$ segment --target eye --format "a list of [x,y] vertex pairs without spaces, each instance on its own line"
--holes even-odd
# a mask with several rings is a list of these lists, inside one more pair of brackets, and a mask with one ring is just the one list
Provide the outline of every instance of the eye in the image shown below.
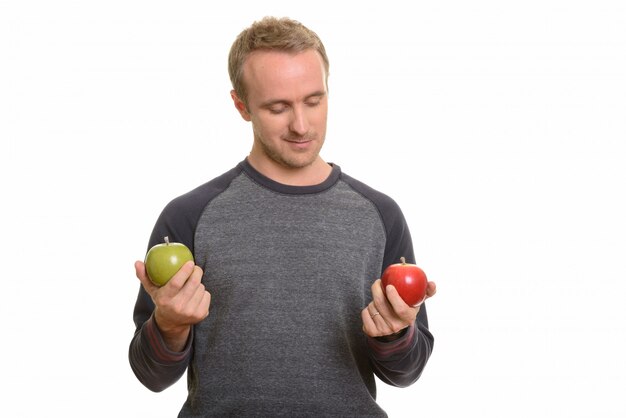
[[275,104],[277,105],[273,105],[268,108],[269,112],[273,114],[280,114],[287,110],[287,106],[280,104]]
[[312,98],[308,100],[305,102],[307,106],[312,107],[318,106],[321,102],[321,98],[317,97],[316,98]]

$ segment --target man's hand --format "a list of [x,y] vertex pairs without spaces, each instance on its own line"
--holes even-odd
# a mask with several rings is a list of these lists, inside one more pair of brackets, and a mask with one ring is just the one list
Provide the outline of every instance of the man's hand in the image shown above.
[[[414,323],[421,307],[411,307],[404,302],[393,285],[388,285],[386,289],[386,296],[382,289],[381,280],[377,279],[373,284],[371,288],[372,300],[361,312],[364,333],[371,337],[382,337],[396,334]],[[436,292],[436,286],[434,282],[428,282],[426,295],[426,299],[433,296]]]
[[135,265],[136,275],[146,291],[151,297],[155,305],[154,318],[168,348],[173,351],[182,351],[188,338],[192,326],[208,317],[211,299],[211,295],[205,288],[201,281],[203,274],[202,269],[191,261],[185,263],[177,273],[162,287],[158,287],[151,282],[147,275],[144,262],[136,261]]

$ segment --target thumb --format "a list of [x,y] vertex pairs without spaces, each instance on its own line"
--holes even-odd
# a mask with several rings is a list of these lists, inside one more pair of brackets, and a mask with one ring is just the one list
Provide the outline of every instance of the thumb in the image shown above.
[[427,293],[426,297],[429,298],[435,295],[437,291],[437,288],[435,282],[428,282],[427,289]]
[[158,287],[152,283],[148,276],[146,271],[145,264],[141,261],[136,261],[134,265],[135,271],[137,277],[148,294],[152,295],[152,294]]
[[395,310],[401,309],[406,304],[402,298],[399,294],[397,290],[394,285],[388,284],[385,289],[385,292],[387,299],[394,309]]

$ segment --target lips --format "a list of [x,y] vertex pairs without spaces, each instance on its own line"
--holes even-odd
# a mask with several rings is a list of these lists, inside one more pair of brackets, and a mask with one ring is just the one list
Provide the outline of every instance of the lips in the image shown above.
[[307,143],[312,141],[315,139],[312,137],[304,137],[302,138],[283,138],[285,141],[293,143],[300,144]]

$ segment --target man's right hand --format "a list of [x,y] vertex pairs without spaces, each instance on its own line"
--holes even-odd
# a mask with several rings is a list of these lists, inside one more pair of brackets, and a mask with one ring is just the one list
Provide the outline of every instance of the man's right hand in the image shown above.
[[181,268],[166,284],[161,287],[154,285],[148,277],[144,263],[136,260],[135,265],[136,274],[146,292],[150,295],[155,305],[154,318],[168,348],[173,351],[183,351],[191,330],[191,326],[203,320],[208,316],[211,299],[211,295],[205,288],[201,281],[203,274],[202,269],[191,261],[184,264]]

